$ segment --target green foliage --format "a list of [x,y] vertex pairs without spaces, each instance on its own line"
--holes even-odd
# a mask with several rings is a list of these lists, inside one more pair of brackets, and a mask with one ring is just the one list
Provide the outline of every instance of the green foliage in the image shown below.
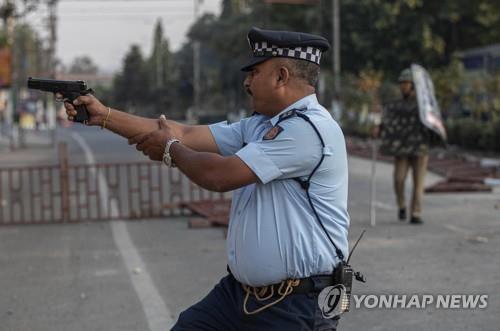
[[440,103],[443,114],[448,118],[446,122],[449,143],[473,150],[491,151],[500,152],[500,74],[494,75],[489,75],[482,73],[466,73],[459,61],[453,61],[450,65],[431,72],[435,86],[437,98]]
[[[409,0],[380,1],[376,0],[342,0],[341,5],[341,47],[342,69],[345,76],[357,74],[368,68],[383,72],[386,79],[391,80],[396,78],[401,69],[413,62],[421,63],[427,68],[441,68],[453,62],[453,53],[459,50],[500,41],[500,2],[493,0],[480,0],[472,2],[464,0],[451,1]],[[202,42],[202,71],[203,83],[202,100],[212,99],[216,94],[225,96],[226,101],[221,107],[227,107],[228,111],[238,107],[246,107],[245,95],[241,88],[242,75],[238,70],[250,54],[244,37],[251,26],[273,29],[285,29],[320,34],[332,41],[332,14],[331,1],[321,0],[318,5],[305,5],[267,4],[260,0],[245,1],[246,7],[238,0],[224,0],[221,16],[206,15],[202,17],[192,27],[189,34],[189,42],[180,53],[187,55],[191,47],[191,43],[196,40]],[[175,66],[181,65],[177,76],[184,80],[192,73],[192,63],[176,56],[181,62],[175,62]],[[324,54],[322,61],[323,73],[331,70],[331,52]],[[326,93],[330,94],[331,84],[326,84]],[[444,100],[448,105],[452,100]]]
[[130,112],[140,111],[141,115],[155,117],[163,113],[170,117],[179,118],[183,115],[174,111],[176,109],[176,88],[179,83],[178,79],[174,84],[173,64],[172,66],[173,57],[169,49],[169,44],[163,33],[163,29],[161,21],[157,21],[153,35],[153,44],[150,56],[145,58],[140,48],[136,45],[132,45],[129,51],[124,58],[122,70],[114,77],[112,96],[114,102],[117,106]]
[[114,78],[114,100],[117,105],[132,112],[140,105],[144,105],[148,99],[149,83],[148,74],[145,61],[138,45],[133,45],[128,53],[125,57],[123,64],[123,71]]
[[454,58],[449,66],[443,67],[432,71],[431,74],[433,81],[436,94],[436,97],[439,101],[440,106],[444,114],[446,115],[451,112],[454,102],[461,92],[461,87],[465,81],[465,72],[462,63],[456,58]]
[[175,64],[179,65],[177,77],[180,77],[191,85],[184,93],[188,95],[192,95],[192,41],[199,41],[201,45],[201,99],[205,108],[212,109],[222,109],[226,111],[233,111],[245,105],[246,99],[242,84],[244,75],[240,70],[243,63],[249,59],[249,53],[248,44],[245,37],[252,24],[250,17],[246,14],[238,14],[223,19],[210,15],[203,16],[191,29],[189,33],[190,41],[180,52],[186,57],[175,57],[180,61]]
[[[407,66],[412,62],[420,62],[431,68],[437,67],[449,63],[455,51],[467,48],[496,42],[500,36],[500,2],[492,0],[468,1],[463,0],[453,1],[435,1],[397,0],[389,2],[384,2],[373,0],[344,0],[342,4],[342,55],[344,68],[350,71],[357,71],[362,63],[370,64],[375,68],[380,69],[394,77],[398,71]],[[489,8],[493,14],[485,18],[484,8]]]
[[151,86],[157,89],[160,89],[166,85],[170,78],[171,62],[171,54],[169,50],[169,45],[163,34],[163,28],[160,20],[156,23],[153,40],[153,46],[150,57],[147,61],[147,69]]
[[446,126],[448,134],[448,139],[450,144],[454,144],[470,150],[476,150],[500,152],[500,120],[489,121],[487,122],[482,122],[469,118],[461,118],[463,119],[449,120],[446,122]]
[[[453,54],[457,51],[498,42],[500,38],[500,2],[496,0],[445,0],[441,1],[421,0],[342,0],[341,7],[342,98],[346,106],[345,123],[351,125],[353,131],[363,133],[370,124],[369,114],[380,109],[380,105],[400,96],[396,81],[398,73],[414,61],[430,69],[443,113],[450,118],[467,113],[475,120],[487,118],[500,119],[500,77],[469,77]],[[304,5],[268,4],[261,0],[223,0],[221,16],[203,15],[190,29],[187,42],[176,54],[171,54],[160,23],[155,26],[154,43],[150,56],[144,58],[138,49],[131,49],[124,62],[123,70],[116,78],[115,100],[126,109],[139,106],[152,114],[169,111],[171,117],[181,118],[193,103],[193,42],[201,42],[201,98],[203,107],[208,110],[228,112],[248,107],[246,94],[242,87],[244,74],[239,70],[251,54],[245,37],[251,26],[273,29],[285,29],[320,34],[332,41],[332,1],[321,0],[318,5]],[[322,57],[322,73],[324,88],[320,100],[327,101],[332,99],[333,78],[331,73],[332,53],[328,52]],[[367,89],[360,82],[367,73],[380,75],[377,89]],[[498,131],[495,126],[482,137],[484,146],[492,146]],[[459,124],[467,132],[471,131],[472,124]]]
[[42,47],[41,41],[36,33],[29,25],[22,24],[15,27],[14,32],[14,41],[15,47],[12,48],[13,52],[12,56],[14,69],[13,70],[16,74],[16,80],[13,82],[19,86],[25,86],[26,77],[31,76],[35,76],[36,73],[45,71],[49,63],[44,63],[44,50]]
[[453,117],[468,116],[475,120],[500,119],[500,73],[493,75],[479,72],[471,73],[467,73],[464,69],[462,63],[455,58],[449,65],[432,71],[431,72],[436,92],[436,96],[439,101],[442,111],[445,117]]
[[[44,48],[42,47],[42,43],[35,31],[26,23],[15,26],[13,35],[12,58],[12,64],[13,108],[17,110],[22,109],[25,99],[30,95],[23,93],[22,89],[26,86],[26,78],[32,76],[39,76],[41,73],[45,75],[50,72],[50,67],[51,63],[48,63]],[[15,114],[14,121],[18,120]]]
[[2,47],[6,45],[7,43],[7,39],[5,34],[3,30],[0,30],[0,47]]

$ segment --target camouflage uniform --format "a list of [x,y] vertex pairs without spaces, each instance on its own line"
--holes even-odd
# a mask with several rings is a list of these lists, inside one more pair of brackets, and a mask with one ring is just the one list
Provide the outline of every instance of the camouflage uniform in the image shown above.
[[430,138],[430,131],[420,122],[417,100],[413,98],[397,100],[386,105],[384,111],[382,122],[382,128],[381,137],[382,139],[381,152],[387,155],[398,156],[407,156],[424,155],[428,154]]
[[387,104],[384,109],[384,113],[382,121],[381,136],[382,142],[380,150],[383,154],[395,156],[394,181],[397,202],[399,209],[406,209],[405,192],[404,188],[407,175],[409,168],[412,167],[413,181],[413,194],[411,206],[411,216],[420,218],[424,183],[428,159],[428,153],[430,145],[431,133],[420,121],[417,101],[415,97],[411,97],[407,99],[403,99]]

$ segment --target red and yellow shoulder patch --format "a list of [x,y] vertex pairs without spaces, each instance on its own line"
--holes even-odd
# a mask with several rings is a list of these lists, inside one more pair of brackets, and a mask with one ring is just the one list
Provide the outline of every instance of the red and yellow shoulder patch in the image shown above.
[[273,127],[264,135],[263,140],[272,140],[276,138],[284,129],[278,125],[277,125]]

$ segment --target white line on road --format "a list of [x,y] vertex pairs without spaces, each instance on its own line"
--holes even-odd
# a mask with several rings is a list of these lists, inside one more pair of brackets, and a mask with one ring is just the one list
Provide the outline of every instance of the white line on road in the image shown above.
[[380,201],[376,201],[375,203],[375,207],[386,210],[394,210],[397,208],[394,205],[385,203]]
[[475,232],[471,230],[466,229],[452,224],[443,224],[443,228],[444,227],[449,230],[463,235],[470,236],[474,234]]
[[[397,209],[395,205],[388,204],[377,200],[377,201],[374,202],[374,206],[379,209],[388,210],[392,211]],[[353,200],[349,203],[351,207],[357,206],[366,205],[366,202],[364,201],[360,203],[357,202]]]
[[[172,315],[155,286],[149,273],[136,248],[131,239],[125,221],[118,220],[111,222],[111,227],[115,243],[118,248],[127,268],[131,281],[140,300],[147,319],[150,331],[163,331],[170,328],[173,324]],[[93,176],[97,176],[102,207],[104,212],[107,212],[109,197],[108,188],[105,177],[101,172],[97,173],[95,168],[91,168],[91,172]],[[89,164],[95,164],[95,158],[90,148],[81,135],[76,132],[72,132],[72,138],[76,140],[85,153],[86,162]],[[112,200],[110,204],[110,215],[116,217],[119,215],[116,201]],[[140,270],[140,273],[134,273],[134,270]]]

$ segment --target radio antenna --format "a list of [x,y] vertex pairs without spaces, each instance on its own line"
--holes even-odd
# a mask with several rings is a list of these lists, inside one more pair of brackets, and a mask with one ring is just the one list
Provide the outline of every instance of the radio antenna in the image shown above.
[[351,258],[353,253],[359,242],[363,236],[366,231],[366,229],[363,229],[363,230],[359,237],[355,243],[349,254],[349,255],[348,259],[346,263],[349,264],[349,262]]

